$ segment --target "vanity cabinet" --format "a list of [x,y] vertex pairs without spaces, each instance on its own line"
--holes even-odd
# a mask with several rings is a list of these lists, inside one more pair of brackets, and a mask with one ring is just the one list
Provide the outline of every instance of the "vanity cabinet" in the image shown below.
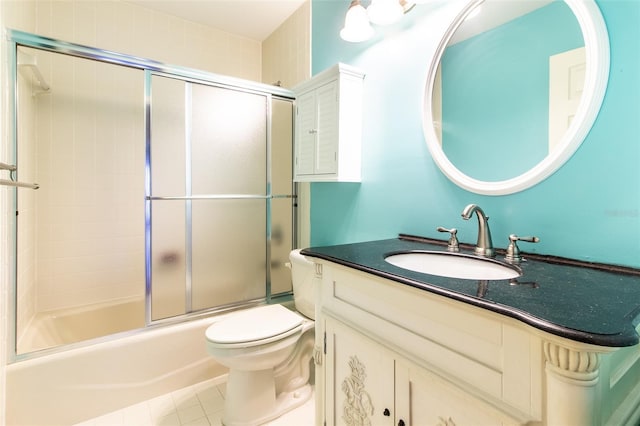
[[487,425],[616,425],[633,424],[631,419],[637,418],[640,405],[640,347],[614,348],[582,343],[541,331],[510,317],[383,277],[322,259],[314,258],[319,289],[316,316],[316,425],[436,425],[440,426]]
[[326,376],[327,401],[326,425],[355,425],[366,424],[362,419],[368,419],[371,425],[389,426],[430,425],[487,425],[518,424],[518,420],[507,415],[464,392],[423,367],[402,357],[343,323],[330,317],[324,321],[327,343],[326,369],[334,373]]
[[344,64],[338,64],[333,67],[320,73],[311,79],[293,88],[296,98],[296,122],[295,143],[294,180],[299,182],[322,181],[337,181],[360,182],[361,176],[362,101],[364,73]]

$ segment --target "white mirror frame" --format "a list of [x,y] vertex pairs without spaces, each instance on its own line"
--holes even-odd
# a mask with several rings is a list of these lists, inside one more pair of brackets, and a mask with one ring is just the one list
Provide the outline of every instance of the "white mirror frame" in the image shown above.
[[457,185],[471,192],[487,195],[503,195],[515,193],[533,186],[547,178],[562,166],[574,153],[586,137],[597,117],[608,83],[610,60],[608,33],[602,16],[594,0],[564,0],[577,18],[584,37],[587,66],[583,94],[574,119],[555,150],[533,168],[517,177],[506,180],[490,182],[474,179],[460,171],[444,154],[434,126],[432,99],[436,72],[445,49],[449,41],[470,11],[483,2],[483,0],[471,0],[458,15],[441,40],[428,72],[423,108],[423,126],[426,142],[433,159],[444,174]]

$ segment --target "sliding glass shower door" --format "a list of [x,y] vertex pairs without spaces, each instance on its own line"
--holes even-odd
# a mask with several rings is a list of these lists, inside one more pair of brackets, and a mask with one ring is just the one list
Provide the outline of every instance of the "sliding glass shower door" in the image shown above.
[[161,63],[7,29],[10,42],[12,134],[10,150],[16,165],[10,178],[39,183],[39,189],[19,188],[7,213],[15,216],[14,261],[11,272],[14,326],[10,338],[16,359],[30,357],[29,353],[142,328],[155,322],[173,323],[291,294],[290,270],[285,266],[295,240],[294,205],[292,174],[293,93],[285,89]]
[[[271,150],[271,127],[272,99],[269,95],[179,79],[171,76],[152,74],[150,88],[151,99],[149,155],[151,175],[148,218],[151,225],[150,241],[151,307],[151,319],[156,320],[211,308],[227,306],[266,297],[270,270],[268,238],[271,230],[270,221],[273,199],[271,176],[271,161],[290,161],[290,151]],[[284,196],[288,203],[287,219],[291,225],[291,191],[290,166],[282,164],[289,173],[288,184],[279,182],[275,201]],[[286,116],[278,105],[276,114]],[[291,114],[291,102],[287,102],[289,118]],[[287,246],[291,247],[291,230]]]

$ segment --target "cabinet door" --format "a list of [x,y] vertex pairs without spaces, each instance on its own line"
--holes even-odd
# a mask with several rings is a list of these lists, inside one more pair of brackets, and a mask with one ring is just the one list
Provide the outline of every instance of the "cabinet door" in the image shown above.
[[320,87],[316,91],[317,126],[315,174],[333,174],[337,173],[338,149],[339,138],[338,101],[338,82],[334,81]]
[[327,425],[342,425],[359,426],[368,425],[377,426],[394,425],[394,359],[381,346],[338,321],[328,318],[325,323],[326,337],[326,420]]
[[396,388],[397,414],[398,418],[402,418],[406,426],[493,426],[522,424],[518,421],[483,401],[476,398],[448,381],[425,369],[403,360],[396,360]]
[[297,111],[296,124],[297,134],[295,138],[296,143],[295,154],[295,175],[312,175],[315,171],[315,152],[317,127],[316,114],[316,100],[315,91],[311,91],[300,96],[297,100]]

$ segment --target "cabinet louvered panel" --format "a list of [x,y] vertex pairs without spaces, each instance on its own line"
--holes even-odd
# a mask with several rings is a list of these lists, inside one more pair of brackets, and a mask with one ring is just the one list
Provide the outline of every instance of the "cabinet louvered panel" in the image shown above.
[[318,131],[316,141],[316,160],[315,169],[316,174],[329,174],[337,172],[338,118],[337,86],[338,82],[332,82],[318,89],[316,93],[317,99],[317,113]]
[[300,96],[297,100],[297,123],[298,133],[296,136],[296,145],[295,150],[296,154],[295,165],[295,175],[309,175],[314,174],[314,164],[316,136],[316,107],[315,109],[316,99],[315,92],[310,92]]

